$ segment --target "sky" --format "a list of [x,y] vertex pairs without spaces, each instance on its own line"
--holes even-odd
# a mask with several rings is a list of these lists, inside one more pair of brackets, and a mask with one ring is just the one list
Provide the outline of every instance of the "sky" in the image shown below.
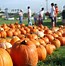
[[[8,8],[8,10],[15,9],[21,9],[25,12],[27,12],[27,6],[30,6],[33,13],[34,12],[39,12],[42,7],[44,7],[44,10],[47,11],[46,4],[46,0],[0,0],[0,8],[3,9]],[[48,7],[48,11],[50,11],[51,6],[50,5],[52,2],[57,4],[59,8],[59,10],[62,10],[62,8],[65,4],[65,0],[48,0],[48,4],[47,2]]]

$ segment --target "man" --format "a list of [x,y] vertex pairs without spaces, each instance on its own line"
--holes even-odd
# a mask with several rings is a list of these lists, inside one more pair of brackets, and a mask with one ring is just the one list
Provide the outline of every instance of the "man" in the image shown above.
[[63,6],[62,15],[62,22],[65,27],[65,5]]
[[55,26],[57,22],[58,11],[59,12],[57,4],[55,4]]
[[39,25],[42,24],[43,24],[43,20],[44,12],[44,8],[42,8],[39,14]]
[[28,25],[32,25],[31,18],[31,10],[29,5],[28,7]]
[[50,12],[51,16],[50,14],[51,18],[51,21],[52,27],[55,27],[55,8],[54,3],[51,3],[51,14]]

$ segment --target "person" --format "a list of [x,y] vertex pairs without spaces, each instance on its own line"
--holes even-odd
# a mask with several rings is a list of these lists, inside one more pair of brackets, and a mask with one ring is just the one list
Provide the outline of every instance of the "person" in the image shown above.
[[23,12],[24,11],[20,10],[19,15],[19,24],[22,24],[23,22]]
[[62,22],[64,26],[65,24],[65,6],[63,6],[62,17]]
[[34,18],[34,24],[37,25],[37,20],[38,16],[37,13],[35,13]]
[[51,18],[51,23],[52,27],[55,27],[55,10],[54,3],[51,3],[51,10],[50,14]]
[[28,25],[32,25],[31,16],[31,10],[29,5],[28,7]]
[[42,24],[43,24],[43,20],[44,12],[44,8],[41,8],[41,10],[39,14],[39,25]]
[[55,26],[57,22],[57,18],[59,10],[57,4],[55,4]]

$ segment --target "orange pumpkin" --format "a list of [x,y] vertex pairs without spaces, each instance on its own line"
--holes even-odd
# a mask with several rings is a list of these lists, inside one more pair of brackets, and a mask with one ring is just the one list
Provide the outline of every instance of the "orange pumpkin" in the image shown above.
[[34,42],[28,41],[24,41],[26,40],[17,42],[12,46],[11,51],[11,55],[12,59],[15,64],[13,65],[18,66],[36,66],[38,62],[38,56],[37,52],[36,47],[33,43]]
[[40,39],[37,40],[39,41],[41,45],[46,46],[46,44],[44,40],[40,38]]
[[41,43],[37,40],[33,39],[30,40],[36,45],[34,46],[39,46],[40,44]]
[[46,47],[47,54],[49,54],[49,55],[53,53],[54,49],[52,45],[51,44],[47,44]]
[[61,45],[65,45],[65,37],[57,37],[57,39],[59,39],[61,43]]
[[41,45],[39,46],[37,46],[37,47],[38,59],[41,60],[45,60],[47,55],[47,52],[45,47]]
[[52,41],[52,45],[53,44],[57,47],[55,48],[59,48],[61,46],[61,42],[57,39],[55,39]]
[[12,45],[17,41],[20,40],[17,36],[13,36],[13,37],[10,42]]
[[7,30],[9,31],[6,31],[8,37],[12,37],[13,36],[13,32],[11,30]]
[[50,34],[46,34],[45,37],[49,37],[48,38],[50,42],[54,40],[54,37]]
[[6,31],[1,30],[0,32],[1,34],[1,38],[6,38],[7,34]]
[[46,36],[42,37],[42,39],[46,42],[44,43],[49,43],[49,41],[48,37],[44,37]]
[[5,49],[1,48],[0,49],[0,66],[13,66],[13,63],[11,57],[7,51]]

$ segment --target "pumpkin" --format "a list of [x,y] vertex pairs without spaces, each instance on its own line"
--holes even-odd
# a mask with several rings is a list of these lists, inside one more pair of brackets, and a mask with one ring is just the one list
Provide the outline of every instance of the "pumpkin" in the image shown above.
[[37,40],[33,39],[30,40],[36,45],[34,46],[39,46],[40,44],[41,43]]
[[11,27],[9,28],[15,29],[15,25],[13,24],[8,25]]
[[0,43],[2,43],[5,42],[3,43],[7,42],[5,38],[0,38]]
[[20,28],[21,34],[26,34],[26,30],[23,29],[25,28]]
[[24,28],[26,31],[26,33],[30,33],[30,29],[28,27],[24,27]]
[[15,36],[14,35],[10,42],[12,45],[17,41],[20,40],[19,37]]
[[13,63],[11,57],[7,51],[5,49],[1,48],[0,49],[0,66],[13,66]]
[[9,37],[6,38],[5,37],[6,41],[10,43],[10,42],[12,38],[7,38]]
[[0,48],[7,49],[7,48],[11,48],[13,46],[8,42],[4,42],[0,43]]
[[3,23],[1,27],[5,30],[9,29],[8,28],[7,24],[4,23],[4,25]]
[[38,56],[37,52],[36,47],[33,43],[32,41],[24,41],[26,40],[22,41],[20,41],[22,40],[18,41],[12,46],[10,55],[11,55],[13,62],[15,63],[14,66],[36,66],[38,62]]
[[51,35],[55,38],[58,37],[58,34],[54,33]]
[[62,35],[63,34],[59,31],[58,31],[54,33],[58,34],[57,35],[61,37]]
[[57,37],[58,40],[60,40],[62,46],[65,45],[65,37]]
[[51,34],[47,34],[44,36],[48,38],[50,42],[54,40],[54,38]]
[[0,31],[1,35],[1,38],[6,38],[7,34],[6,31],[2,30]]
[[38,47],[37,45],[37,50],[38,56],[38,60],[45,60],[47,55],[47,52],[45,47],[41,45],[39,45]]
[[46,46],[46,44],[44,40],[40,38],[37,40],[39,41],[41,45]]
[[49,43],[49,41],[48,37],[44,37],[46,36],[42,37],[42,39],[46,42],[44,43]]
[[47,54],[51,55],[53,53],[54,49],[52,45],[51,44],[47,44],[46,47]]
[[7,30],[9,31],[6,31],[8,37],[12,37],[13,36],[13,32],[11,30]]
[[53,44],[57,47],[55,48],[59,48],[61,45],[61,44],[60,40],[56,39],[55,38],[52,42],[52,44]]
[[39,37],[43,37],[44,35],[45,34],[41,31],[37,31],[36,33]]
[[52,34],[52,30],[48,29],[44,31],[44,34]]
[[53,27],[52,30],[53,32],[57,32],[59,29],[59,27]]

